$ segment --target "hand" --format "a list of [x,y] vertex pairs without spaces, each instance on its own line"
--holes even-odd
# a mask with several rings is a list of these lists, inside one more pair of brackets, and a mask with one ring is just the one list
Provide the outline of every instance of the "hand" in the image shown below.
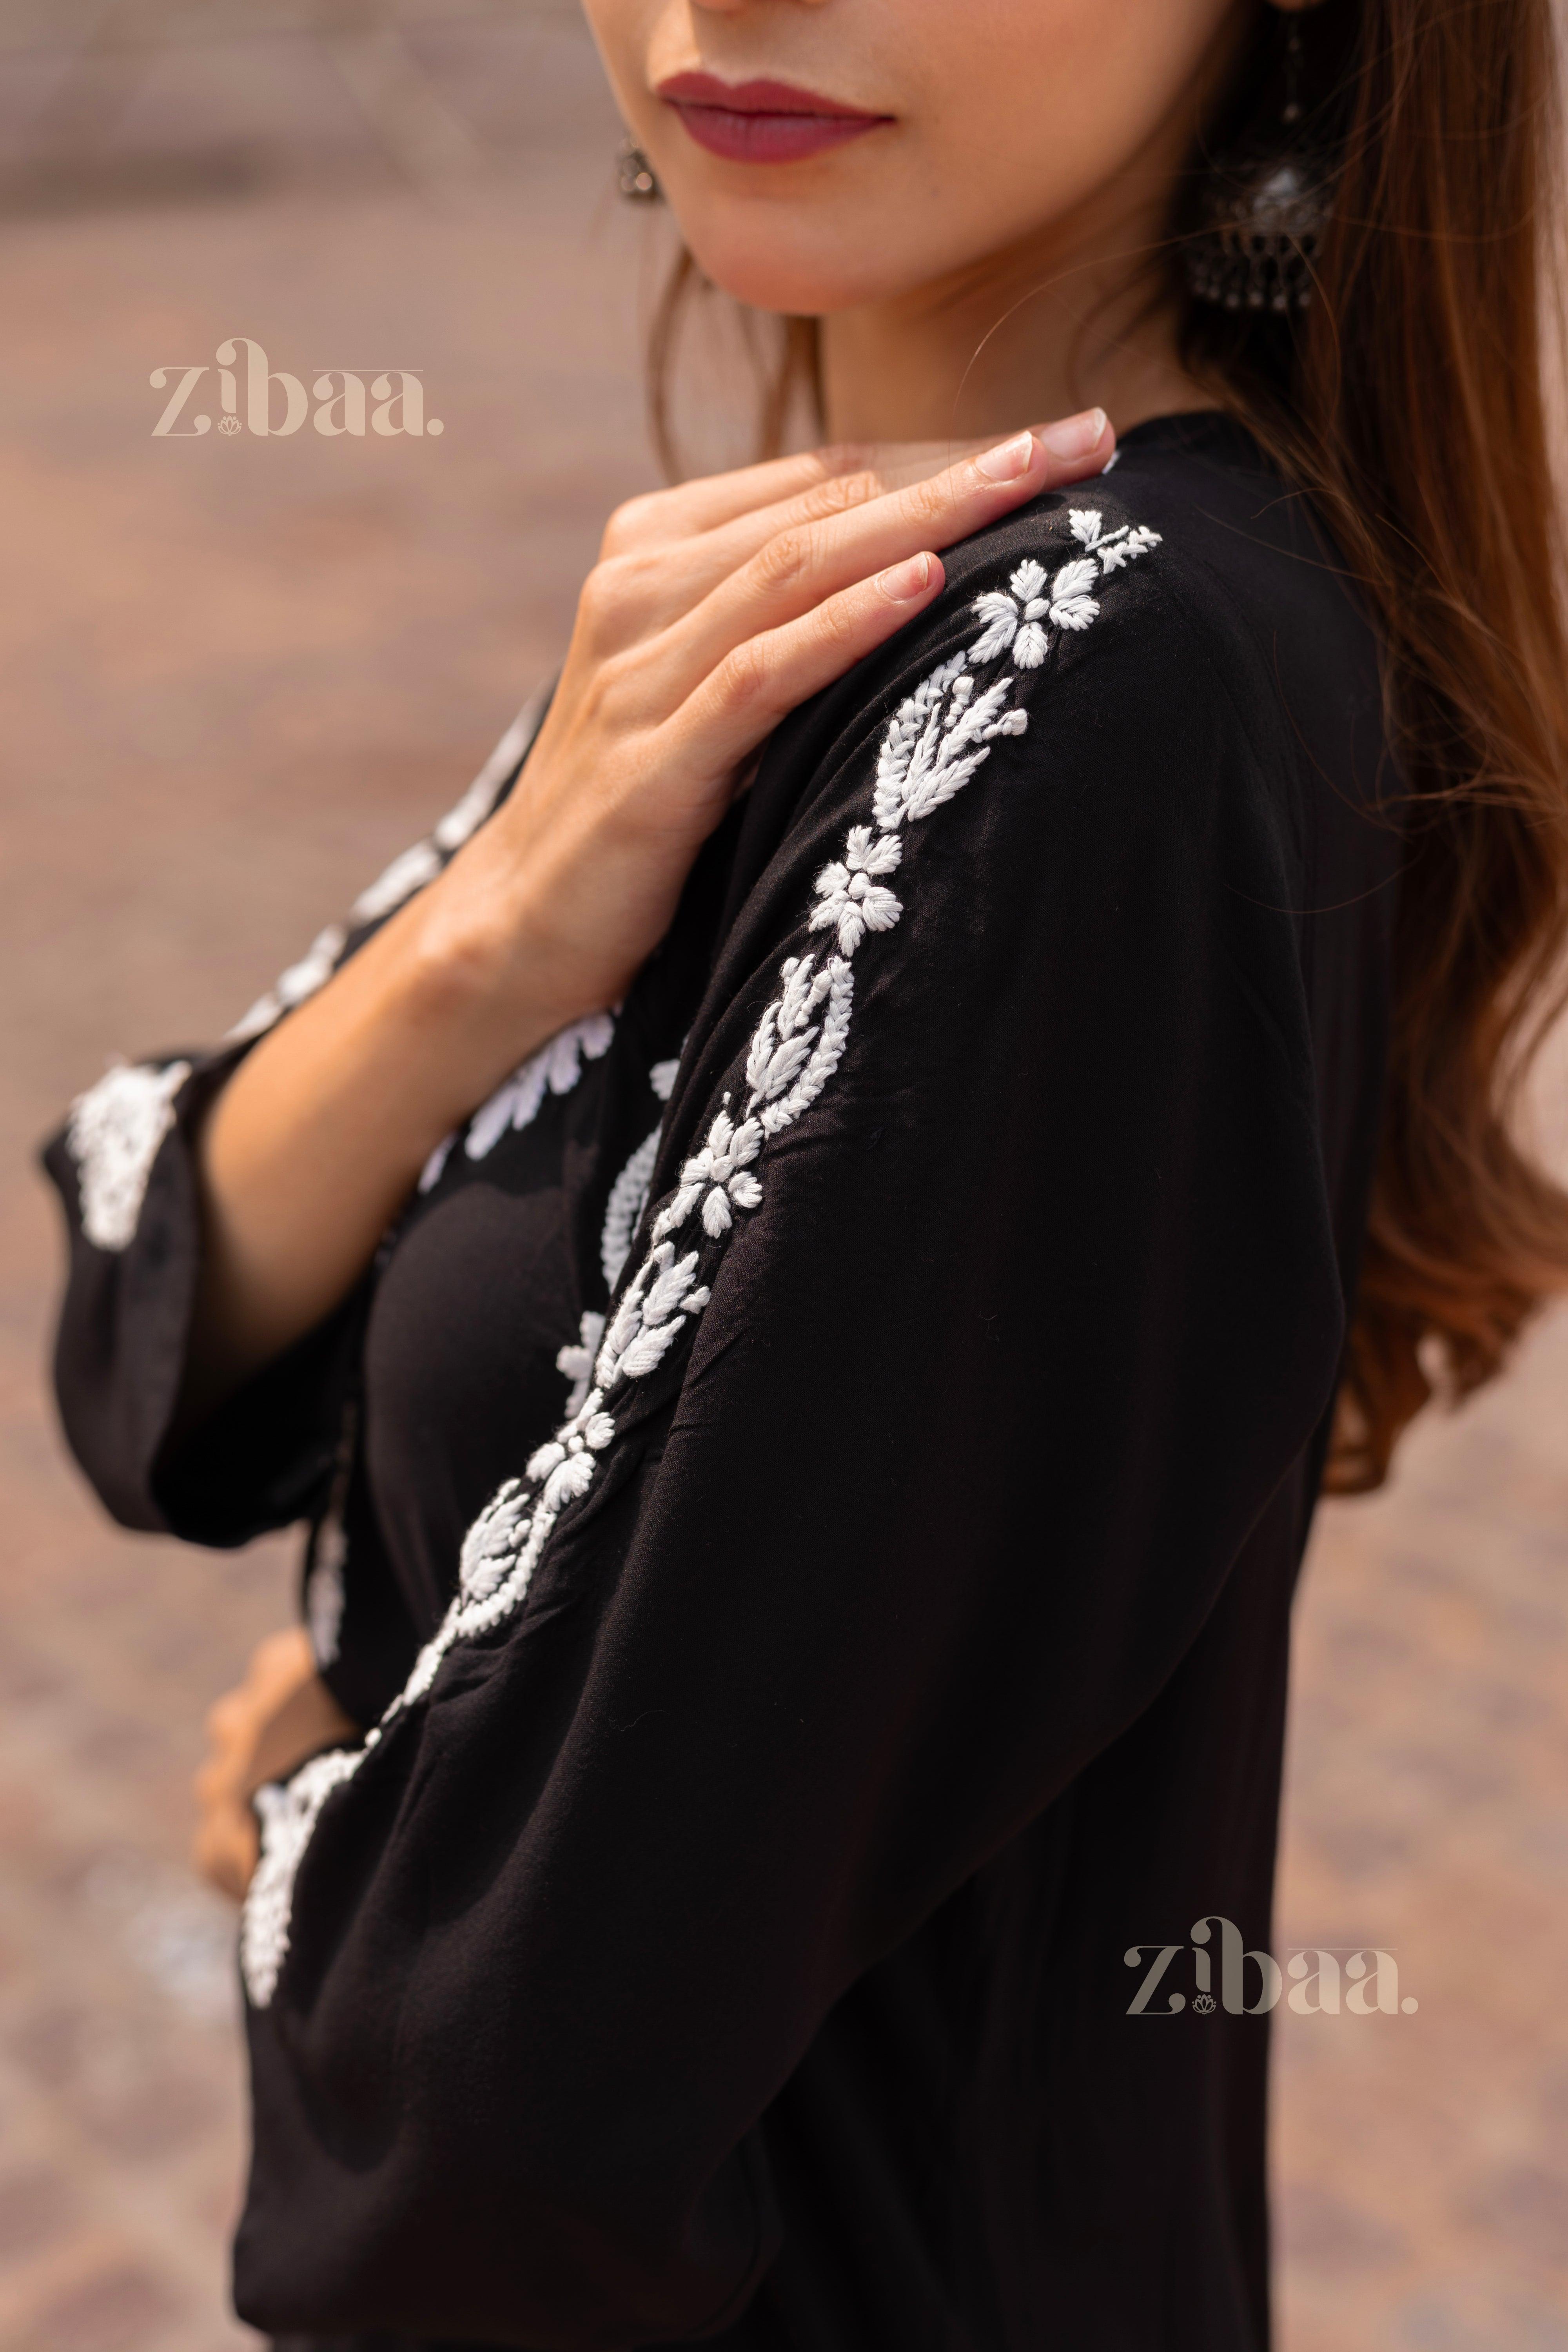
[[359,1728],[346,1717],[319,1676],[309,1640],[302,1628],[293,1628],[268,1636],[253,1653],[244,1682],[216,1701],[206,1720],[211,1752],[194,1781],[199,1817],[193,1854],[198,1870],[217,1890],[240,1901],[247,1888],[258,1854],[258,1828],[250,1799],[268,1781],[284,1778],[308,1757],[324,1748],[360,1737]]
[[1047,489],[1102,469],[1115,443],[1103,414],[1099,412],[955,458],[947,450],[817,451],[637,499],[611,517],[599,562],[585,584],[557,692],[516,789],[498,814],[321,991],[260,1043],[216,1101],[201,1144],[205,1249],[183,1420],[187,1427],[241,1379],[321,1320],[360,1276],[432,1150],[527,1054],[572,1020],[616,1003],[667,929],[696,852],[721,817],[753,755],[781,719],[922,612],[944,584],[939,551]]
[[408,915],[409,952],[444,985],[456,973],[468,981],[459,1052],[447,1058],[443,1133],[540,1041],[569,1021],[617,1001],[668,926],[695,853],[728,808],[739,777],[781,719],[917,616],[944,585],[938,551],[1056,484],[1105,463],[1112,438],[1100,413],[1049,430],[1079,453],[1060,458],[1037,433],[954,457],[952,450],[820,451],[637,499],[611,517],[598,564],[586,581],[555,697],[516,791]]

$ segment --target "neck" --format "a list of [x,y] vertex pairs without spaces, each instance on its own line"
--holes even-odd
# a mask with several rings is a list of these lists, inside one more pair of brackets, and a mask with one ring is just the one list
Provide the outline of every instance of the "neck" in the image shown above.
[[830,436],[849,441],[929,441],[991,436],[1100,404],[1121,433],[1152,415],[1215,404],[1182,368],[1177,341],[1177,304],[1165,289],[1159,211],[1142,208],[1108,218],[1054,225],[1050,233],[896,299],[826,317],[821,322],[824,383]]

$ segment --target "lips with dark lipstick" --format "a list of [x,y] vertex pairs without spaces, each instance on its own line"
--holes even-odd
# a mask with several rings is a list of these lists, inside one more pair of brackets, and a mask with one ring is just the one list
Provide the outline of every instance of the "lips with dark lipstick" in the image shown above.
[[811,157],[887,124],[892,118],[858,109],[782,82],[759,79],[731,86],[703,72],[682,72],[658,84],[658,95],[678,113],[689,134],[707,150],[728,160],[752,163],[785,163]]

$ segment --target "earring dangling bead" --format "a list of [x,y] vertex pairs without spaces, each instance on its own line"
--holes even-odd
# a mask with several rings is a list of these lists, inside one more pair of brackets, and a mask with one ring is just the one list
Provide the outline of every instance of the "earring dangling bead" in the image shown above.
[[1307,309],[1312,299],[1314,266],[1331,208],[1336,167],[1321,142],[1300,133],[1305,112],[1300,94],[1302,41],[1300,19],[1292,13],[1286,28],[1284,48],[1284,101],[1274,131],[1255,132],[1236,150],[1215,160],[1201,200],[1199,230],[1185,250],[1188,289],[1197,299],[1227,310],[1289,313]]
[[662,193],[649,160],[635,141],[628,137],[623,141],[616,156],[616,177],[618,193],[623,199],[631,203],[647,204],[660,202]]

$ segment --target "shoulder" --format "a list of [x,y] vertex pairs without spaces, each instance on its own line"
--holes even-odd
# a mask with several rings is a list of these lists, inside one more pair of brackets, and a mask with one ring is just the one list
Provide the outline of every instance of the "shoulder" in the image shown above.
[[[959,855],[968,844],[988,887],[1007,890],[1020,879],[997,861],[1019,853],[1026,877],[1074,844],[1073,863],[1139,836],[1147,847],[1173,831],[1215,838],[1218,801],[1238,797],[1298,833],[1303,751],[1279,684],[1278,649],[1331,639],[1289,610],[1292,599],[1331,609],[1346,599],[1324,569],[1244,538],[1249,512],[1267,503],[1268,488],[1181,453],[1134,447],[1112,474],[1047,497],[946,552],[944,593],[917,624],[786,722],[770,749],[744,828],[763,856],[798,867],[848,822],[906,835],[963,796],[940,828]],[[1233,844],[1249,828],[1226,828]]]
[[948,552],[943,596],[897,641],[794,716],[773,740],[742,820],[719,986],[741,1012],[778,958],[839,957],[862,995],[897,989],[900,1024],[928,1031],[934,1002],[950,992],[1028,1024],[1047,1003],[1064,1007],[1127,982],[1148,999],[1216,958],[1294,1020],[1300,982],[1295,919],[1311,877],[1316,830],[1336,824],[1345,761],[1333,736],[1352,677],[1370,677],[1367,635],[1305,520],[1258,466],[1135,441],[1113,474],[1046,498]]
[[[1378,701],[1377,648],[1334,551],[1307,499],[1287,485],[1242,428],[1216,414],[1156,420],[1128,436],[1111,473],[1041,500],[957,549],[949,563],[949,594],[962,606],[1011,583],[1011,567],[1034,554],[1071,593],[1053,600],[1066,626],[1049,657],[1050,692],[1039,698],[1041,724],[1094,703],[1127,745],[1160,739],[1178,716],[1207,735],[1225,728],[1246,739],[1259,764],[1276,772],[1300,765],[1303,736],[1326,701]],[[1324,744],[1330,766],[1340,764],[1336,745]]]

